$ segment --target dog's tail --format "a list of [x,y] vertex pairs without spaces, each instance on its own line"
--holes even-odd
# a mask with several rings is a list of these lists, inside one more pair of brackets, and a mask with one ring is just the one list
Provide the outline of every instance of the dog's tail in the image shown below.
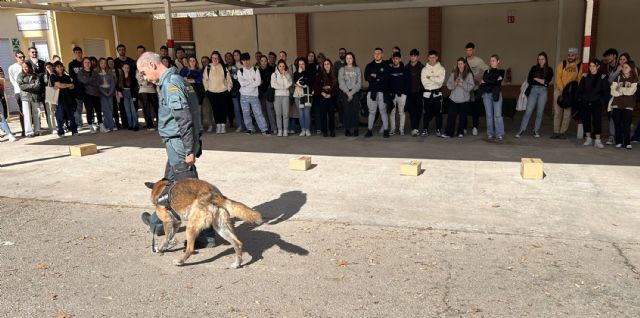
[[214,204],[223,207],[228,211],[230,215],[241,219],[246,222],[257,224],[262,224],[263,220],[261,214],[255,210],[249,207],[242,203],[234,201],[225,197],[221,195],[217,195],[213,197]]

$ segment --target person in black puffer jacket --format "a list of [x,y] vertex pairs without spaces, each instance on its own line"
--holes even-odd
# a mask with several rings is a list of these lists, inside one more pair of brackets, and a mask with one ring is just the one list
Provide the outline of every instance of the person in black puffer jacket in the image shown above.
[[[606,101],[609,91],[608,82],[606,74],[600,73],[600,61],[594,58],[589,64],[589,70],[588,74],[583,75],[583,80],[579,83],[577,95],[584,131],[586,136],[586,140],[583,145],[588,146],[594,145],[597,148],[602,149],[604,146],[601,141],[602,119],[602,108]],[[592,138],[592,134],[595,135],[595,143]]]

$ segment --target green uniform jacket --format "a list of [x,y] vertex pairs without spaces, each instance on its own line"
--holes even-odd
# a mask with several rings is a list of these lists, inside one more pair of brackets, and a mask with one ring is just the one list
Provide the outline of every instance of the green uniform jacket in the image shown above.
[[177,74],[175,68],[169,68],[160,78],[158,86],[160,89],[158,119],[158,131],[160,136],[165,139],[180,138],[183,143],[186,154],[200,154],[200,135],[201,131],[200,114],[200,107],[197,96],[193,87]]

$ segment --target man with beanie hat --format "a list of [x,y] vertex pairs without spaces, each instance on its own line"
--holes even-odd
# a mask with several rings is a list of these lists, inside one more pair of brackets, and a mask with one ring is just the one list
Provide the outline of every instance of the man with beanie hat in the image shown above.
[[571,109],[574,105],[564,108],[558,105],[558,97],[563,94],[565,87],[572,82],[579,82],[582,77],[582,72],[581,63],[577,58],[580,51],[576,48],[570,48],[568,51],[567,58],[557,65],[557,72],[555,80],[554,99],[554,112],[554,132],[550,139],[566,139],[565,133],[568,130],[571,119]]

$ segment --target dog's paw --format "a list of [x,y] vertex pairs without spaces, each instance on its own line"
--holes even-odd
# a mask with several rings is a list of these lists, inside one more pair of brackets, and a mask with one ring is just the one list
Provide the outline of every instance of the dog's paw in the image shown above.
[[173,262],[174,265],[176,266],[180,266],[184,265],[184,262],[182,260],[178,259],[174,259]]
[[233,269],[237,269],[240,268],[241,263],[240,265],[240,263],[236,261],[237,262],[232,262],[234,263],[230,264],[229,268]]

